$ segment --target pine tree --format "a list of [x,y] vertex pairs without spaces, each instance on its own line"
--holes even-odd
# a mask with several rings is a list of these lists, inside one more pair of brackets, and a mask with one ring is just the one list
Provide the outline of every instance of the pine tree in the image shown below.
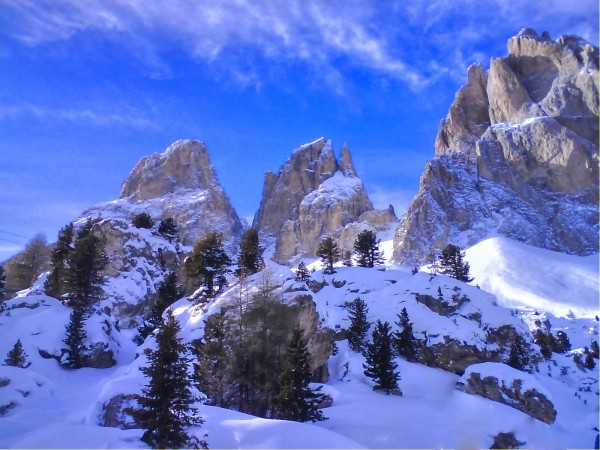
[[361,267],[366,267],[371,268],[384,262],[383,253],[379,249],[380,240],[377,240],[376,234],[370,230],[363,230],[357,237],[354,243],[354,250],[357,255],[357,265]]
[[204,334],[202,339],[196,350],[197,361],[195,377],[198,384],[199,389],[208,396],[208,404],[216,406],[225,407],[229,406],[227,400],[228,387],[232,384],[230,379],[231,353],[231,349],[228,343],[229,338],[228,333],[228,325],[225,314],[222,310],[220,313],[213,314],[204,320]]
[[65,287],[64,282],[65,274],[68,268],[67,264],[68,258],[72,250],[72,246],[74,233],[74,225],[71,223],[60,229],[56,244],[51,254],[50,260],[52,269],[47,279],[44,287],[46,294],[58,299],[65,293]]
[[295,329],[285,357],[283,368],[278,377],[278,383],[279,391],[274,400],[276,415],[281,418],[301,422],[314,421],[321,421],[326,419],[318,408],[319,404],[324,400],[325,396],[316,390],[309,387],[311,373],[309,365],[310,356],[301,330]]
[[350,323],[348,330],[348,346],[354,351],[362,353],[366,350],[366,340],[369,329],[371,325],[367,318],[368,308],[365,302],[360,298],[356,298],[348,307]]
[[176,301],[182,297],[183,293],[178,283],[177,273],[173,272],[169,272],[159,286],[157,290],[157,295],[156,300],[152,305],[150,317],[145,322],[143,326],[139,328],[140,335],[144,338],[148,336],[162,321],[162,315],[165,310]]
[[5,361],[5,365],[10,366],[24,368],[30,367],[31,363],[26,362],[27,355],[24,351],[20,339],[15,343],[13,348],[9,352]]
[[151,229],[154,225],[154,221],[148,213],[142,212],[133,217],[132,222],[132,223],[136,228],[140,228]]
[[414,336],[413,331],[412,324],[409,320],[409,317],[405,306],[402,310],[398,316],[399,322],[395,323],[401,330],[395,332],[393,342],[398,355],[405,357],[407,361],[417,361],[417,342]]
[[215,295],[215,282],[219,282],[229,270],[228,268],[232,263],[230,258],[225,251],[223,247],[223,234],[215,231],[209,233],[195,244],[192,254],[186,258],[184,264],[187,275],[193,277],[199,276],[203,278],[209,296]]
[[174,240],[176,240],[178,236],[178,231],[176,223],[174,219],[169,217],[161,220],[159,224],[158,230],[158,234],[162,236],[167,239],[170,243]]
[[190,436],[185,429],[191,426],[199,426],[204,422],[197,414],[197,409],[191,406],[198,400],[192,393],[193,378],[188,374],[188,366],[191,361],[186,355],[187,351],[186,347],[178,336],[180,327],[171,310],[168,309],[166,319],[159,327],[156,335],[157,347],[156,351],[149,351],[148,358],[149,365],[140,369],[149,380],[141,395],[136,395],[136,399],[140,405],[140,409],[131,411],[137,423],[145,430],[141,440],[152,448],[186,448],[199,446],[206,448],[206,443]]
[[295,277],[297,281],[305,281],[310,278],[310,273],[307,268],[304,262],[300,262],[297,269],[295,273]]
[[587,348],[584,349],[589,351],[585,352],[586,357],[585,355],[584,365],[587,369],[592,370],[594,369],[596,365],[594,360],[593,355]]
[[4,310],[5,306],[4,302],[7,296],[6,287],[6,277],[4,272],[4,268],[1,264],[0,267],[0,312]]
[[552,355],[552,349],[554,345],[554,340],[550,332],[545,333],[542,329],[537,329],[534,335],[534,341],[540,348],[540,350],[545,359],[550,359]]
[[398,365],[393,361],[392,342],[392,336],[389,323],[378,320],[375,328],[372,334],[372,343],[367,344],[366,364],[362,364],[366,375],[375,381],[373,390],[378,391],[382,391],[386,394],[395,393],[399,391],[398,384],[399,375],[396,371]]
[[84,325],[84,322],[87,317],[87,310],[77,303],[71,312],[69,322],[66,326],[66,337],[63,342],[67,345],[67,351],[65,355],[65,359],[61,361],[61,365],[66,368],[73,369],[78,369],[83,367],[85,358],[85,340],[87,336]]
[[592,340],[590,352],[595,359],[599,359],[599,346],[597,341],[596,340]]
[[571,344],[566,333],[562,330],[557,332],[556,337],[553,341],[554,345],[553,350],[554,352],[563,354],[567,352],[571,349]]
[[530,360],[530,354],[531,350],[529,345],[522,335],[516,334],[515,339],[512,344],[510,348],[507,364],[512,367],[519,370],[527,370]]
[[240,277],[256,273],[264,267],[264,261],[262,257],[264,250],[259,243],[259,235],[256,229],[251,228],[244,233],[241,240],[238,258],[238,274]]
[[335,274],[334,265],[338,260],[340,256],[340,252],[336,242],[331,237],[327,237],[320,242],[317,250],[316,255],[321,258],[322,262],[325,266],[324,273],[329,274]]
[[448,275],[462,282],[470,282],[474,280],[469,275],[470,268],[468,262],[464,261],[465,253],[461,251],[460,247],[449,244],[442,250],[441,258],[440,259],[441,273]]

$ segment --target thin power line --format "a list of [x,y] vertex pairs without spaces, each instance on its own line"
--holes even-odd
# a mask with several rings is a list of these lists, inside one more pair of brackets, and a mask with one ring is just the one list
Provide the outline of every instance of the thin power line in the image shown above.
[[29,239],[29,237],[25,236],[15,233],[4,230],[0,230],[0,233],[2,233],[10,235],[17,237],[20,237],[25,239]]
[[3,238],[0,237],[0,241],[10,242],[11,243],[16,244],[21,246],[25,244],[18,242]]

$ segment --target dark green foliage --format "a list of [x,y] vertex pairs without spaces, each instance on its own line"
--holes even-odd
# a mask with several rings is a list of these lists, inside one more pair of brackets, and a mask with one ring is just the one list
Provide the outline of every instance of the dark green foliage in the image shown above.
[[262,256],[264,250],[259,243],[259,235],[256,229],[251,228],[244,233],[241,240],[238,258],[238,276],[244,276],[256,273],[264,267],[264,262]]
[[557,331],[556,338],[552,339],[554,344],[553,349],[554,352],[563,354],[571,350],[571,344],[566,333],[563,331]]
[[159,224],[158,230],[158,234],[162,236],[167,239],[171,243],[172,241],[177,239],[178,235],[178,231],[176,223],[173,218],[169,217],[161,220]]
[[231,364],[231,360],[230,356],[231,352],[229,329],[225,314],[222,310],[221,312],[210,316],[204,320],[204,334],[202,339],[196,349],[197,361],[195,377],[197,381],[199,389],[208,396],[208,404],[216,406],[227,407],[227,395],[231,382],[229,375]]
[[150,316],[145,322],[143,326],[139,328],[140,335],[144,338],[148,336],[162,321],[162,315],[165,310],[176,301],[182,297],[183,293],[178,283],[177,274],[174,272],[169,272],[159,286],[157,290],[157,295],[156,300],[152,306]]
[[187,275],[193,277],[202,277],[208,296],[214,296],[215,292],[215,281],[218,285],[223,279],[225,274],[229,272],[228,266],[232,265],[232,261],[223,248],[223,234],[215,231],[209,233],[195,244],[192,254],[185,260],[184,264]]
[[441,257],[439,263],[441,267],[441,273],[452,277],[463,282],[470,282],[474,280],[469,275],[469,270],[470,268],[468,262],[464,261],[465,254],[460,248],[449,243],[442,251]]
[[529,365],[530,359],[530,354],[531,350],[529,345],[525,339],[520,335],[516,333],[515,339],[510,348],[507,364],[512,367],[519,370],[527,370]]
[[335,274],[334,265],[338,260],[340,256],[340,252],[336,242],[331,237],[327,237],[320,242],[317,250],[316,255],[321,258],[322,262],[325,266],[324,273],[329,274]]
[[595,359],[599,359],[599,346],[597,341],[593,340],[591,344],[591,347],[590,352]]
[[69,322],[66,327],[66,337],[63,342],[67,345],[67,351],[65,355],[65,359],[60,363],[63,367],[71,369],[78,369],[83,367],[85,346],[84,342],[87,336],[84,325],[84,322],[87,317],[87,311],[83,308],[77,305],[71,312]]
[[132,223],[136,228],[140,228],[151,229],[154,225],[154,221],[150,216],[150,215],[144,212],[142,212],[133,217],[132,222]]
[[[584,362],[585,369],[586,368],[590,370],[593,370],[595,367],[596,366],[592,353],[588,351],[586,354]],[[587,346],[586,349],[587,351]]]
[[64,284],[65,276],[68,268],[67,264],[68,258],[73,248],[72,247],[74,232],[74,227],[72,222],[59,230],[57,241],[50,258],[52,268],[44,286],[45,290],[48,295],[58,299],[64,294],[66,289]]
[[545,332],[541,329],[537,329],[534,335],[534,341],[540,348],[540,350],[545,359],[550,359],[552,355],[552,350],[555,346],[554,338],[550,332]]
[[365,302],[360,298],[356,298],[348,307],[350,323],[348,330],[348,346],[354,351],[362,353],[366,350],[366,345],[367,335],[371,325],[367,318],[368,308]]
[[305,281],[310,278],[310,273],[307,268],[304,262],[300,262],[296,271],[295,272],[295,277],[297,281]]
[[394,347],[398,355],[405,357],[407,361],[417,361],[418,345],[413,333],[412,323],[410,321],[406,308],[403,307],[402,311],[398,316],[399,321],[395,324],[401,329],[395,332],[393,341]]
[[10,366],[24,368],[29,367],[30,363],[26,362],[27,355],[24,351],[20,339],[19,339],[12,348],[7,355],[7,357],[5,360],[5,365]]
[[65,273],[64,285],[67,291],[68,305],[73,308],[69,322],[66,327],[67,335],[64,341],[67,346],[67,357],[63,365],[69,368],[80,368],[83,364],[86,332],[84,328],[84,322],[91,311],[93,300],[102,295],[105,278],[103,271],[108,263],[108,259],[102,248],[99,241],[91,232],[93,222],[89,220],[78,233],[74,249],[68,254],[67,269]]
[[197,409],[191,406],[199,399],[194,397],[191,389],[193,384],[192,378],[188,373],[188,366],[191,361],[186,355],[187,351],[186,347],[178,336],[180,326],[173,316],[172,311],[168,310],[165,322],[161,323],[156,334],[157,349],[148,353],[148,366],[140,369],[149,379],[148,383],[142,391],[142,395],[135,396],[141,408],[131,412],[137,423],[145,430],[141,440],[152,448],[187,448],[200,446],[206,448],[206,443],[188,435],[185,429],[191,426],[199,426],[204,422],[197,413]]
[[301,330],[295,329],[285,357],[283,368],[277,379],[279,391],[274,400],[275,413],[278,418],[302,422],[308,422],[322,421],[326,419],[317,407],[324,399],[324,395],[309,387],[310,380],[309,353]]
[[379,249],[380,240],[377,240],[376,234],[370,230],[363,230],[357,237],[354,243],[354,250],[357,255],[357,265],[361,267],[366,267],[370,268],[383,263],[383,253]]
[[7,296],[6,289],[6,277],[4,272],[4,268],[1,264],[0,267],[0,312],[4,310],[5,305],[4,304],[4,300],[5,300]]
[[582,356],[580,353],[577,353],[573,355],[573,361],[580,370],[584,370],[584,364]]
[[393,359],[392,344],[392,336],[389,323],[378,320],[372,335],[372,343],[367,344],[366,362],[363,366],[365,370],[365,375],[376,381],[373,390],[377,391],[381,391],[386,394],[395,393],[399,390],[398,385],[399,374],[396,372],[397,366]]

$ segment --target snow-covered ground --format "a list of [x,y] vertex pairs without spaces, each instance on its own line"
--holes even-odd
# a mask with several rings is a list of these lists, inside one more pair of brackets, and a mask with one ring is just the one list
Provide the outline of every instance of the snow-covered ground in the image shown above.
[[[197,405],[206,422],[195,432],[213,448],[488,448],[498,432],[512,432],[531,449],[592,448],[598,419],[598,371],[582,371],[574,367],[571,356],[555,354],[527,379],[550,397],[558,413],[556,422],[549,426],[511,407],[457,390],[460,375],[397,358],[403,397],[382,395],[371,390],[372,382],[363,373],[364,357],[349,350],[345,341],[339,341],[339,353],[328,360],[330,378],[322,390],[333,397],[334,405],[323,410],[328,421],[308,424],[263,419],[219,408]],[[505,323],[526,334],[536,319],[551,321],[552,331],[566,330],[575,351],[598,339],[598,323],[593,319],[598,312],[598,265],[596,257],[582,258],[556,254],[495,237],[466,251],[475,280],[470,286],[444,276],[433,277],[425,272],[413,276],[409,269],[388,264],[386,270],[340,267],[332,276],[316,271],[311,278],[329,283],[313,296],[323,326],[346,328],[348,324],[346,303],[359,296],[368,303],[370,320],[397,321],[397,314],[406,306],[417,335],[427,337],[429,344],[441,343],[445,336],[486,349],[486,331]],[[0,314],[0,359],[21,339],[31,365],[25,369],[0,366],[0,405],[15,404],[0,419],[0,448],[143,448],[140,430],[125,430],[99,426],[103,404],[118,393],[136,393],[146,383],[139,369],[145,360],[140,347],[133,345],[131,330],[113,330],[106,336],[105,316],[95,315],[87,322],[88,334],[97,342],[106,342],[115,352],[116,366],[109,369],[62,370],[55,360],[41,358],[39,350],[56,353],[61,347],[69,309],[52,298],[30,292],[8,302],[9,309]],[[187,340],[201,336],[203,316],[219,309],[219,299],[206,308],[195,307],[184,298],[174,305],[175,313],[183,328],[182,335]],[[441,316],[415,300],[415,292],[437,297],[439,288],[446,299],[457,293],[470,299],[452,317]],[[267,264],[277,282],[294,285],[290,269],[271,263]],[[514,376],[514,371],[501,364],[484,367],[500,377]],[[481,324],[466,318],[477,311]]]

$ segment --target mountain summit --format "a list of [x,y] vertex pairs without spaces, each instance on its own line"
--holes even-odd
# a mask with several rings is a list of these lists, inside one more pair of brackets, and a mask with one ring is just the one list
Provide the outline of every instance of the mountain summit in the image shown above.
[[469,67],[466,83],[458,91],[446,118],[441,122],[435,144],[435,156],[427,165],[422,175],[419,190],[402,220],[394,240],[394,258],[401,262],[418,262],[450,242],[469,247],[489,236],[501,235],[543,248],[571,254],[587,255],[598,251],[598,48],[577,37],[563,36],[554,41],[545,33],[539,36],[532,29],[525,29],[508,41],[508,57],[492,59],[488,72],[480,64]]

